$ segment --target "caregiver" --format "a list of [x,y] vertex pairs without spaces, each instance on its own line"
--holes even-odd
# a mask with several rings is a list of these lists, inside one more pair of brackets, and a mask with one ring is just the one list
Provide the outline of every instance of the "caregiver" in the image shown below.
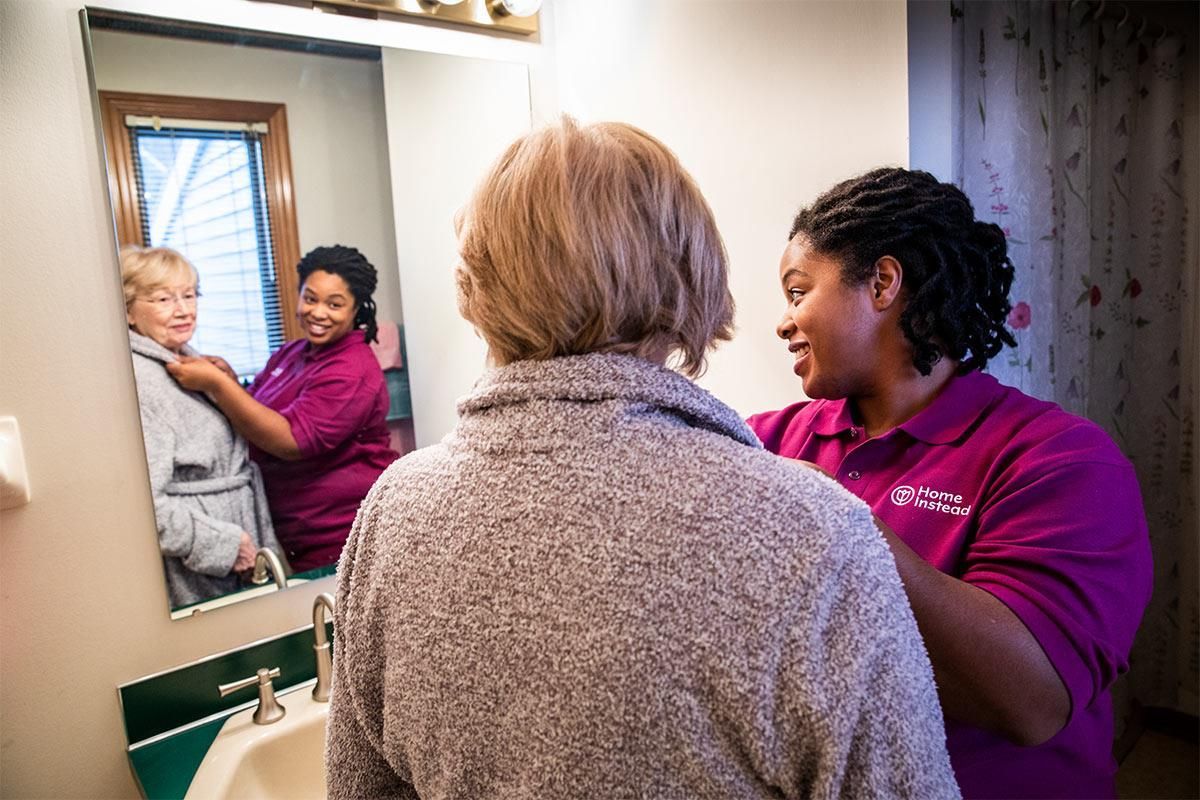
[[305,338],[290,342],[274,353],[246,391],[231,373],[206,359],[182,358],[166,368],[184,388],[207,393],[235,427],[253,446],[251,454],[263,472],[277,536],[293,569],[299,572],[336,563],[360,503],[375,480],[398,455],[390,446],[386,421],[389,399],[382,371],[368,344],[376,335],[375,308],[372,296],[377,283],[376,270],[357,249],[338,245],[313,249],[296,266],[301,284],[297,314]]
[[1004,327],[1014,271],[1001,228],[978,220],[964,193],[926,173],[889,167],[838,184],[796,215],[778,273],[788,308],[776,330],[795,358],[793,368],[811,400],[748,421],[770,451],[818,465],[873,508],[892,550],[932,661],[947,722],[948,746],[965,797],[1113,797],[1111,683],[1127,666],[1130,647],[1151,590],[1151,565],[1145,517],[1133,468],[1099,426],[997,382],[979,369],[1013,339]]

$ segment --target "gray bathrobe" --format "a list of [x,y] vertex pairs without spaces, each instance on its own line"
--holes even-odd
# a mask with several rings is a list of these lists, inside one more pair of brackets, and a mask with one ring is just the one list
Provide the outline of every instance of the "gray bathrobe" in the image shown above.
[[[235,432],[220,411],[201,394],[182,389],[165,369],[165,363],[175,360],[175,355],[152,340],[130,330],[134,368],[160,546],[163,557],[172,609],[238,590],[239,577],[231,573],[243,529],[259,547],[268,547],[283,555],[275,537],[258,467],[249,460],[247,442]],[[186,347],[185,354],[196,355]]]
[[365,500],[340,561],[337,593],[335,674],[326,753],[329,797],[522,798],[957,798],[932,671],[889,551],[864,504],[824,475],[767,453],[736,413],[678,374],[629,356],[591,355],[515,364],[489,372],[459,405],[460,423],[442,443],[410,454],[387,469]]

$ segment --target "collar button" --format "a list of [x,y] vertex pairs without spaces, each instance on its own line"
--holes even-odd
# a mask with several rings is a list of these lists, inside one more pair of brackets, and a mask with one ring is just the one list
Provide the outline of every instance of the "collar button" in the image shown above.
[[858,437],[859,433],[858,429],[855,427],[851,427],[848,432],[849,439],[855,439]]

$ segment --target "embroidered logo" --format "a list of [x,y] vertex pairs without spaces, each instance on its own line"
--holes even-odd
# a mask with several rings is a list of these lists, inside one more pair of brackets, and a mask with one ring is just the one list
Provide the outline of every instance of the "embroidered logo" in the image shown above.
[[912,503],[913,507],[926,509],[952,515],[965,517],[969,515],[971,508],[971,504],[964,504],[964,499],[961,495],[950,492],[944,492],[922,485],[916,488],[908,485],[901,485],[894,488],[889,496],[895,505],[904,506]]

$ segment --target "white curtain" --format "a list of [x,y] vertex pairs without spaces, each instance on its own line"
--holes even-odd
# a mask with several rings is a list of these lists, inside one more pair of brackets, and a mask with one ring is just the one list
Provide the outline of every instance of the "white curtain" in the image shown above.
[[1000,380],[1103,425],[1137,468],[1149,523],[1155,562],[1154,594],[1139,633],[1127,682],[1117,688],[1118,715],[1130,713],[1129,695],[1140,703],[1197,713],[1198,594],[1197,569],[1200,516],[1196,501],[1195,423],[1197,364],[1195,198],[1189,197],[1197,169],[1197,144],[1184,136],[1184,91],[1196,91],[1183,77],[1183,49],[1197,44],[1154,24],[1148,36],[1137,17],[1125,21],[1093,19],[1099,2],[961,1],[952,4],[956,50],[956,178],[982,217],[1005,229],[1016,270],[1009,322],[1019,346],[1003,352],[988,369]]

